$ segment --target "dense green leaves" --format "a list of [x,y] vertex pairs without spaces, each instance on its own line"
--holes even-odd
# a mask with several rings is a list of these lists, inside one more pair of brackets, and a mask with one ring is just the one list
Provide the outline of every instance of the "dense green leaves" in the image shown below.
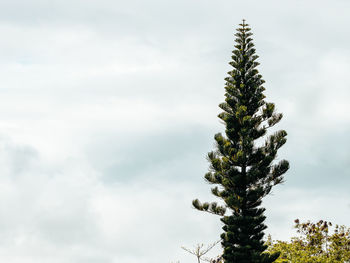
[[218,115],[226,127],[224,136],[220,133],[215,135],[216,149],[208,154],[208,160],[210,164],[209,171],[205,176],[206,181],[215,185],[212,189],[212,194],[223,201],[223,205],[219,205],[215,202],[211,203],[202,203],[197,199],[193,201],[193,206],[197,209],[222,216],[224,234],[221,235],[224,252],[222,258],[225,263],[264,263],[273,262],[279,254],[265,254],[266,246],[262,240],[264,235],[263,231],[266,227],[263,223],[265,219],[264,213],[265,209],[260,207],[263,197],[270,193],[272,186],[283,182],[283,174],[289,169],[289,163],[285,160],[274,163],[279,148],[285,144],[287,132],[278,131],[264,139],[265,143],[258,145],[257,140],[262,139],[268,129],[278,123],[282,119],[282,114],[276,113],[274,104],[265,102],[265,98],[263,85],[264,81],[256,68],[259,64],[252,39],[252,34],[247,24],[243,21],[236,33],[235,48],[232,53],[231,70],[226,79],[225,92],[225,101],[218,106],[224,111]]
[[350,262],[350,229],[344,226],[335,225],[333,233],[331,233],[332,224],[333,223],[321,220],[316,223],[307,222],[305,223],[300,223],[299,220],[295,220],[295,227],[300,236],[292,238],[290,242],[278,241],[272,241],[270,237],[267,244],[269,245],[268,252],[271,253],[279,252],[281,254],[275,263],[339,263]]

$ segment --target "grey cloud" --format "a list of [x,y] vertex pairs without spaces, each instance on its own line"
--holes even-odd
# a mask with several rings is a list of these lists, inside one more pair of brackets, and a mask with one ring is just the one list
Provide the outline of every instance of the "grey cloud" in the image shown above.
[[15,144],[8,136],[0,136],[0,153],[1,159],[4,163],[3,164],[4,168],[8,168],[8,173],[14,176],[20,176],[25,174],[27,170],[36,165],[38,161],[38,153],[35,148],[30,146],[26,145]]
[[[349,124],[346,101],[349,96],[346,74],[349,68],[347,48],[350,40],[347,35],[348,1],[319,2],[313,1],[216,2],[210,1],[70,1],[15,1],[0,2],[0,32],[3,36],[0,46],[2,76],[0,80],[0,131],[11,137],[12,143],[5,139],[0,143],[2,175],[0,179],[0,222],[2,261],[15,262],[141,262],[161,262],[179,259],[186,263],[188,256],[181,251],[180,246],[215,241],[221,232],[219,220],[190,210],[193,197],[212,201],[209,188],[203,181],[203,174],[207,170],[206,153],[213,148],[213,134],[223,130],[216,117],[218,105],[223,99],[223,86],[233,43],[234,27],[245,17],[251,25],[261,64],[260,70],[266,82],[267,101],[272,101],[285,116],[278,128],[285,128],[289,134],[287,143],[280,153],[280,158],[286,158],[292,163],[284,185],[277,189],[267,202],[270,228],[273,233],[283,232],[282,238],[292,234],[286,230],[296,215],[325,216],[329,213],[315,203],[334,203],[336,199],[346,200],[349,156],[347,152]],[[342,213],[331,210],[336,222],[346,218]]]
[[118,134],[106,136],[102,135],[98,136],[94,136],[93,142],[86,151],[90,163],[98,170],[102,169],[104,179],[110,182],[124,182],[138,180],[139,177],[145,177],[149,174],[157,174],[157,176],[152,176],[155,180],[190,181],[201,176],[199,168],[205,164],[206,169],[206,152],[212,150],[213,142],[213,129],[209,129],[204,126],[179,123],[179,126],[174,130],[167,130],[160,132],[150,134],[146,136],[130,135],[121,135],[125,139],[120,138]]

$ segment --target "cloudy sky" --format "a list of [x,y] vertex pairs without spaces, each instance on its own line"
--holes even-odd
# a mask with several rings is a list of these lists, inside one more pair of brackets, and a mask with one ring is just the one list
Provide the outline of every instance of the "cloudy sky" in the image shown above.
[[275,103],[285,117],[277,127],[288,131],[288,141],[279,154],[279,158],[289,159],[291,166],[284,185],[277,186],[264,203],[267,208],[267,232],[275,239],[287,239],[295,234],[292,228],[294,218],[315,220],[322,219],[349,226],[350,214],[350,157],[349,144],[350,120],[349,109],[350,90],[348,78],[350,70],[349,1],[301,1],[297,0],[275,1],[142,0],[119,1],[105,0],[16,0],[8,1],[0,0],[0,262],[16,263],[163,263],[178,260],[182,263],[195,261],[179,247],[217,241],[221,231],[220,218],[191,209],[191,199],[214,200],[202,176],[207,170],[206,153],[213,149],[213,135],[224,130],[217,117],[219,111],[218,104],[224,100],[224,79],[228,70],[235,30],[243,17],[251,25],[261,65],[259,69],[265,80],[267,100]]

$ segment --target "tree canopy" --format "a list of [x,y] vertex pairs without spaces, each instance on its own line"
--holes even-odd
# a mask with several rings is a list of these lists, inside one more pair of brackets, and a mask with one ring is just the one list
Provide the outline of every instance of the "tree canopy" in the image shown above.
[[330,230],[333,226],[331,222],[321,220],[315,223],[310,222],[310,221],[302,223],[297,219],[295,221],[295,227],[300,235],[291,239],[289,242],[281,241],[272,241],[270,236],[268,243],[268,251],[273,254],[279,251],[280,255],[276,262],[277,263],[339,263],[350,262],[350,228],[343,226],[336,225],[333,231]]
[[[279,255],[278,253],[272,254],[264,253],[267,247],[263,239],[265,229],[266,229],[264,212],[265,208],[261,207],[262,199],[269,194],[273,186],[283,182],[283,175],[289,168],[289,163],[285,159],[275,163],[278,149],[286,143],[287,131],[281,130],[267,136],[267,131],[282,119],[282,113],[276,113],[274,103],[266,102],[264,93],[263,80],[257,69],[258,65],[256,51],[254,47],[251,30],[244,20],[237,30],[234,48],[231,63],[232,69],[226,78],[225,92],[225,101],[218,106],[224,111],[218,115],[225,125],[225,136],[220,133],[215,135],[216,149],[208,154],[210,165],[209,171],[205,176],[206,181],[216,186],[212,187],[212,194],[222,200],[224,204],[219,206],[216,202],[208,203],[202,203],[197,199],[193,201],[193,206],[199,210],[220,215],[224,231],[221,236],[222,244],[224,251],[222,256],[224,263],[272,263]],[[265,143],[259,144],[258,142],[265,139]]]

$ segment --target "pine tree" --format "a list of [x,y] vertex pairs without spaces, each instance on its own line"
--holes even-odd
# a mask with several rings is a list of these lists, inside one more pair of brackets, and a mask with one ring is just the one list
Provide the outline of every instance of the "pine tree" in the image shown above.
[[220,215],[224,232],[221,236],[223,249],[223,259],[225,263],[265,263],[274,262],[279,255],[264,253],[267,247],[263,242],[264,231],[267,227],[264,223],[265,218],[264,214],[265,208],[261,207],[263,197],[269,194],[273,186],[283,182],[283,175],[289,168],[289,163],[285,159],[275,164],[278,149],[286,142],[286,131],[280,130],[266,137],[267,130],[279,122],[283,114],[275,112],[275,105],[264,100],[264,81],[256,68],[259,65],[252,40],[249,26],[244,19],[237,30],[234,49],[230,64],[233,68],[227,75],[225,89],[225,101],[218,106],[224,111],[217,116],[224,122],[226,137],[219,133],[215,135],[216,149],[208,154],[210,165],[209,171],[205,176],[206,181],[217,186],[211,188],[212,194],[224,201],[224,205],[219,205],[215,202],[209,203],[202,203],[197,199],[193,201],[193,206],[199,210]]

